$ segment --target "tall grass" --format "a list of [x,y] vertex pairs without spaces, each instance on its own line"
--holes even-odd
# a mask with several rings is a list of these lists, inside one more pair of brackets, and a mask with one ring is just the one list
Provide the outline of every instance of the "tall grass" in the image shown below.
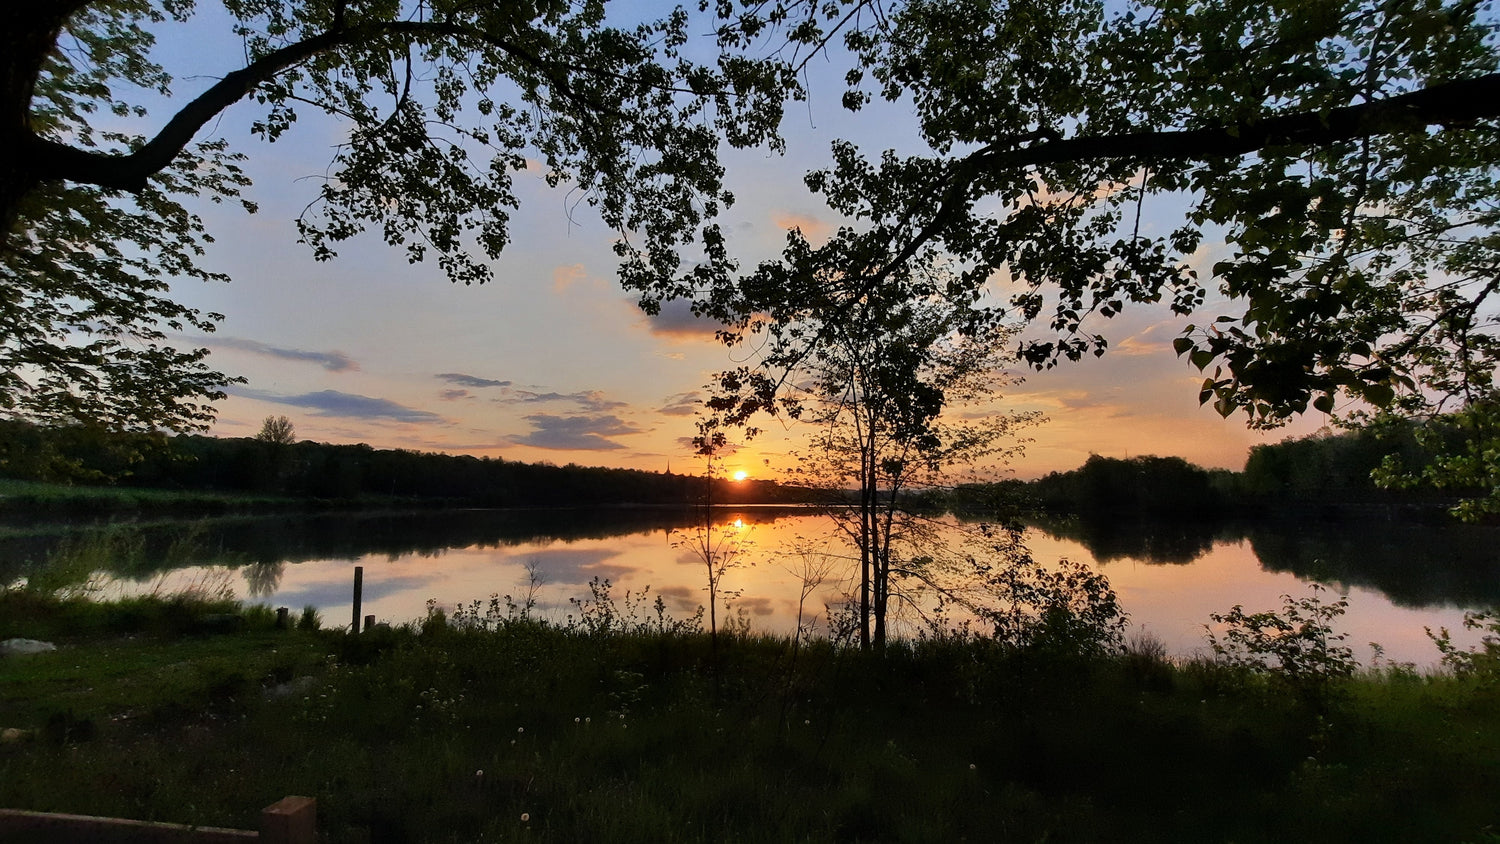
[[[867,654],[824,639],[802,640],[795,661],[793,637],[722,635],[715,650],[706,631],[664,616],[646,594],[615,600],[602,581],[571,622],[537,619],[518,601],[501,598],[358,636],[332,631],[275,630],[268,610],[227,636],[151,621],[179,611],[157,598],[86,610],[80,602],[16,593],[0,596],[0,631],[20,636],[49,624],[71,631],[59,652],[0,664],[0,719],[34,731],[30,740],[0,748],[0,805],[233,826],[255,826],[254,811],[289,792],[316,796],[327,841],[1103,841],[1480,841],[1500,818],[1485,784],[1500,776],[1500,691],[1491,676],[1377,671],[1329,678],[1338,691],[1314,707],[1268,673],[1213,659],[1174,662],[1150,638],[1136,637],[1119,653],[1071,658],[976,636],[931,636]],[[220,605],[184,604],[200,618]]]

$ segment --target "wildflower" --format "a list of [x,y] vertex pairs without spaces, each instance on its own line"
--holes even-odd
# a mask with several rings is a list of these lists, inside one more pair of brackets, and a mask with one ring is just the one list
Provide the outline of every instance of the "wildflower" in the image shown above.
[[522,813],[520,818],[523,823],[529,822],[530,818],[529,813]]
[[517,729],[517,733],[519,734],[523,734],[524,732],[524,727],[518,727]]
[[973,771],[977,769],[977,767],[975,763],[970,763],[969,766],[969,770]]
[[579,717],[575,717],[574,720],[575,724],[581,723],[581,719]]

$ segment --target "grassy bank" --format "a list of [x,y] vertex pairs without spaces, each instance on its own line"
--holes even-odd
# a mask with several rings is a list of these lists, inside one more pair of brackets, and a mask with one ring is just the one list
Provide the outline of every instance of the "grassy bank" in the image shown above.
[[411,509],[440,507],[460,503],[455,500],[368,496],[353,498],[317,498],[196,490],[170,490],[128,487],[75,485],[6,479],[0,479],[0,517],[44,519],[68,519],[113,516],[142,516],[185,517],[396,508]]
[[365,635],[275,628],[270,612],[183,601],[149,600],[107,605],[66,602],[16,591],[0,597],[0,637],[49,638],[58,651],[0,660],[0,726],[27,730],[24,738],[0,746],[0,806],[253,828],[258,809],[289,793],[315,796],[326,841],[756,841],[1496,841],[1500,823],[1492,788],[1500,779],[1500,689],[1491,677],[1422,676],[1406,670],[1369,673],[1300,693],[1277,678],[1200,662],[1174,665],[1145,646],[1119,657],[1083,661],[971,640],[906,643],[878,657],[817,642],[794,648],[786,639],[719,637],[675,630],[662,620],[618,615],[569,628],[500,615],[429,621],[423,629],[378,630]]

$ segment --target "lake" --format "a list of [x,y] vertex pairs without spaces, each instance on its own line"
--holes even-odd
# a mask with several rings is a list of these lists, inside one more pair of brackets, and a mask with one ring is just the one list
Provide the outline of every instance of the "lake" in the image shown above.
[[[30,578],[58,585],[85,582],[100,596],[195,589],[275,606],[318,607],[327,626],[349,624],[354,566],[364,567],[363,613],[396,623],[420,619],[431,599],[444,608],[507,593],[521,600],[535,572],[537,611],[562,620],[595,577],[613,583],[613,596],[660,596],[673,616],[686,617],[707,600],[705,562],[691,547],[702,512],[625,508],[604,510],[481,510],[326,514],[87,525],[15,525],[0,529],[0,583]],[[1371,521],[1343,523],[1310,521],[1231,524],[1052,523],[1027,529],[1027,544],[1042,563],[1062,558],[1091,564],[1109,577],[1134,628],[1152,633],[1177,656],[1202,652],[1209,615],[1241,603],[1248,612],[1281,608],[1281,595],[1306,596],[1313,580],[1329,585],[1328,599],[1348,594],[1349,612],[1336,624],[1364,662],[1377,641],[1390,659],[1432,666],[1438,657],[1423,628],[1448,626],[1457,643],[1476,643],[1479,636],[1462,628],[1463,610],[1500,605],[1500,529]],[[731,616],[754,631],[791,633],[799,618],[821,624],[850,588],[853,567],[823,514],[787,507],[726,507],[713,510],[714,540],[739,551],[721,586],[732,594]],[[827,568],[826,578],[803,592],[808,568]],[[950,517],[942,529],[951,539],[962,527]]]

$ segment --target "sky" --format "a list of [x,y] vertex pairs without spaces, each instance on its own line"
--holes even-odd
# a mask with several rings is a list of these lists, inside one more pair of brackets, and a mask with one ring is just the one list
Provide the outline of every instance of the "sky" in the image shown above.
[[[181,344],[211,348],[210,365],[248,381],[231,387],[210,434],[251,437],[270,415],[290,417],[300,439],[552,462],[686,472],[703,468],[689,446],[697,404],[714,373],[752,360],[749,350],[727,348],[713,338],[713,327],[671,304],[655,319],[642,313],[616,282],[615,234],[564,190],[548,188],[537,168],[516,177],[521,209],[512,215],[512,243],[494,265],[494,282],[472,287],[451,284],[433,262],[415,265],[371,234],[343,244],[338,260],[320,263],[297,240],[294,220],[311,199],[346,125],[303,109],[292,132],[273,145],[249,136],[256,104],[242,101],[206,128],[199,138],[225,137],[244,154],[259,212],[251,216],[231,206],[195,205],[215,237],[204,264],[233,278],[230,284],[177,283],[172,294],[185,304],[226,315],[217,333],[176,337]],[[1090,456],[1176,455],[1207,467],[1240,468],[1251,445],[1313,432],[1326,421],[1315,413],[1277,432],[1257,432],[1197,404],[1198,372],[1170,348],[1184,321],[1163,308],[1137,307],[1101,326],[1112,347],[1104,357],[1023,375],[992,407],[998,412],[1043,411],[1048,421],[1029,429],[1025,455],[985,474],[1029,478],[1076,467]],[[869,156],[891,147],[911,152],[920,146],[913,111],[903,104],[880,105],[852,115],[839,109],[839,68],[813,67],[810,101],[790,106],[784,125],[786,155],[759,150],[725,152],[727,182],[739,200],[724,216],[730,250],[747,266],[777,253],[793,225],[814,241],[841,222],[801,182],[805,171],[826,165],[835,138],[854,140]],[[175,78],[177,101],[184,101],[228,71],[242,52],[207,3],[203,15],[190,25],[159,29],[159,55]],[[771,419],[762,434],[727,458],[723,470],[770,478],[791,467],[805,429]],[[1173,222],[1148,204],[1143,230]],[[1213,243],[1194,260],[1211,265]],[[148,135],[159,122],[132,127]]]

